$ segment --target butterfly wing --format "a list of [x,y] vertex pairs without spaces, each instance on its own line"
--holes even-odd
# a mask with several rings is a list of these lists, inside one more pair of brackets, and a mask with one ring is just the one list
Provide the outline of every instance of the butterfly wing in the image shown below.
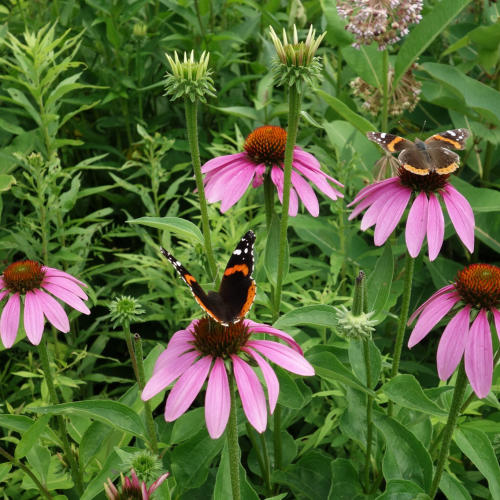
[[218,293],[222,299],[225,309],[225,318],[226,323],[234,323],[239,321],[244,318],[252,306],[256,292],[256,285],[252,275],[254,263],[253,248],[255,240],[255,235],[252,231],[248,231],[242,238],[233,252],[229,260],[224,272]]
[[415,146],[413,142],[396,135],[380,132],[368,132],[366,135],[369,140],[376,143],[386,150],[392,153],[403,151],[405,149]]
[[224,305],[219,294],[212,292],[206,293],[191,273],[171,254],[163,248],[161,248],[161,253],[168,259],[184,282],[186,283],[190,290],[196,301],[205,312],[215,320],[219,322],[222,322],[225,315]]
[[466,143],[465,145],[466,139],[471,135],[468,129],[461,128],[461,129],[448,130],[444,132],[436,134],[426,139],[425,143],[431,147],[435,145],[445,148],[451,148],[459,150],[465,149]]

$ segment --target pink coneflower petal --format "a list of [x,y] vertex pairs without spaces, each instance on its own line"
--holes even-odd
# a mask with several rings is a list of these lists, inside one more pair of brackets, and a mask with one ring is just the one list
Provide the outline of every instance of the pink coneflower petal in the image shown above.
[[444,236],[444,216],[438,199],[434,193],[430,193],[429,196],[427,230],[427,235],[429,259],[432,262],[438,255],[442,245]]
[[411,348],[427,336],[427,335],[432,329],[451,309],[460,299],[459,295],[455,293],[451,293],[453,294],[441,295],[435,298],[422,312],[409,338],[408,347]]
[[167,367],[177,359],[181,355],[194,349],[192,342],[194,339],[194,335],[189,330],[182,330],[175,333],[170,340],[166,349],[160,354],[155,363],[153,373],[165,367]]
[[44,265],[42,269],[45,271],[45,276],[48,277],[53,277],[51,276],[59,277],[63,277],[68,279],[82,286],[86,287],[87,285],[70,274],[58,269],[53,268],[45,266]]
[[337,180],[322,171],[321,166],[319,162],[312,154],[308,153],[295,145],[293,159],[293,163],[299,162],[302,165],[321,174],[323,176],[340,187],[344,187],[344,185]]
[[368,209],[362,218],[360,228],[363,231],[376,224],[384,206],[389,200],[400,192],[402,188],[399,184],[396,184],[385,187],[384,189],[375,191],[370,194],[370,199],[373,200]]
[[410,317],[407,323],[408,327],[413,322],[423,309],[427,307],[430,303],[437,299],[438,297],[455,289],[455,284],[450,284],[443,287],[437,291],[428,299],[420,306],[414,312]]
[[205,188],[205,192],[207,200],[211,203],[216,202],[222,200],[226,192],[227,186],[232,180],[238,174],[242,168],[246,168],[247,166],[231,165],[208,182],[206,184]]
[[491,311],[494,317],[495,326],[496,332],[497,330],[497,335],[499,338],[500,341],[500,313],[497,309],[493,308],[491,308]]
[[411,257],[416,258],[419,253],[427,231],[428,201],[427,196],[425,192],[421,192],[415,199],[408,213],[405,235],[405,239],[408,250]]
[[254,178],[252,182],[252,188],[256,188],[262,185],[264,181],[264,176],[266,169],[265,165],[263,164],[258,164],[255,168],[255,174]]
[[374,237],[374,242],[376,246],[382,246],[395,228],[400,220],[405,210],[412,193],[408,187],[407,189],[401,189],[391,197],[383,207],[376,223]]
[[279,382],[277,377],[274,371],[267,361],[263,358],[255,351],[252,349],[246,348],[241,349],[246,352],[254,358],[262,372],[265,381],[267,386],[268,394],[268,399],[269,403],[270,413],[273,414],[278,399],[279,393]]
[[44,326],[44,319],[42,307],[36,295],[33,291],[26,292],[24,307],[24,325],[27,337],[33,345],[38,345],[42,337]]
[[148,492],[150,495],[169,477],[169,473],[167,472],[159,477],[156,481],[153,482],[148,491]]
[[319,204],[316,196],[312,188],[307,181],[298,174],[292,170],[291,175],[291,181],[296,191],[302,202],[310,214],[316,218],[319,214]]
[[62,306],[52,297],[48,294],[38,289],[34,289],[33,292],[37,297],[38,301],[41,306],[45,316],[47,319],[55,328],[64,333],[68,332],[70,328],[68,317]]
[[226,192],[222,200],[220,209],[222,213],[226,212],[231,207],[243,196],[254,176],[255,170],[254,166],[241,168],[237,175],[235,175],[231,182],[227,184]]
[[205,398],[205,418],[208,431],[211,438],[216,439],[220,437],[224,431],[226,427],[230,412],[230,392],[228,378],[224,363],[221,358],[217,358],[208,379],[208,381]]
[[374,191],[368,195],[363,199],[359,203],[352,211],[348,218],[349,221],[354,219],[356,217],[363,211],[372,205],[379,197],[378,192]]
[[244,411],[251,425],[260,433],[265,431],[267,423],[267,410],[265,396],[263,389],[258,378],[249,365],[235,355],[230,355],[233,362],[234,375]]
[[145,401],[150,399],[163,390],[190,368],[199,356],[198,352],[192,351],[178,356],[175,360],[167,364],[163,364],[161,368],[154,370],[153,374],[146,384],[140,397]]
[[3,343],[6,348],[9,348],[13,345],[16,338],[19,325],[20,311],[20,298],[19,293],[15,293],[10,296],[3,309],[0,319],[0,333]]
[[448,213],[458,235],[471,254],[474,250],[474,227],[475,223],[473,211],[469,203],[465,197],[455,189],[452,185],[448,184],[445,188],[441,195],[445,203]]
[[250,329],[251,333],[264,333],[272,335],[277,337],[287,342],[294,350],[300,354],[304,354],[302,350],[296,341],[287,333],[265,324],[260,324],[248,319],[244,322]]
[[247,155],[244,151],[239,153],[233,154],[216,157],[206,162],[201,168],[202,173],[207,173],[217,168],[224,167],[237,161],[243,159],[248,163]]
[[350,207],[362,200],[365,197],[372,193],[380,190],[385,186],[395,184],[399,186],[400,185],[398,177],[393,177],[388,179],[370,184],[361,189],[353,200],[353,201],[348,204],[347,207]]
[[4,299],[3,298],[7,295],[8,295],[9,292],[6,290],[1,292],[0,293],[0,301]]
[[272,341],[264,340],[252,340],[247,343],[247,347],[252,347],[275,363],[289,371],[300,375],[311,376],[315,373],[314,369],[310,363],[301,355],[294,350],[284,345]]
[[49,283],[45,283],[43,286],[44,289],[49,291],[55,296],[76,310],[87,315],[90,314],[90,310],[88,308],[80,298],[76,296],[71,292],[66,289],[54,284]]
[[493,358],[491,332],[487,317],[487,313],[485,309],[481,309],[478,315],[472,324],[469,333],[467,344],[465,348],[465,368],[467,376],[475,393],[479,398],[483,398],[487,396],[491,388],[493,368]]
[[[308,167],[300,162],[294,162],[293,167],[301,174],[308,179],[322,192],[335,201],[338,198],[343,198],[343,194],[337,190],[333,188],[327,181],[328,176],[322,172],[319,172]],[[332,178],[334,182],[339,183]]]
[[444,330],[440,340],[437,352],[437,366],[440,380],[447,380],[453,373],[462,359],[467,341],[469,332],[470,312],[472,306],[468,305],[462,309],[453,317]]
[[[283,191],[284,173],[282,169],[278,167],[272,167],[271,172],[271,178],[273,182],[277,189],[279,199],[282,204],[283,202]],[[295,191],[292,186],[290,189],[289,210],[289,216],[296,216],[298,211],[298,198]]]
[[183,414],[189,407],[200,391],[206,379],[212,363],[212,357],[205,356],[188,368],[180,377],[172,389],[168,396],[165,408],[165,420],[169,422],[175,420]]
[[83,300],[87,300],[88,298],[87,294],[73,281],[63,277],[49,276],[45,276],[41,286],[45,288],[45,284],[49,283],[52,284],[57,285],[67,290]]

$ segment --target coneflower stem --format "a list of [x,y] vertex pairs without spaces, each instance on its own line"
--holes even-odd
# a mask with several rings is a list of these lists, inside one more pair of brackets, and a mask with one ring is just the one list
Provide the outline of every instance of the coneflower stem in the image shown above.
[[389,61],[388,50],[384,48],[383,55],[382,78],[382,106],[381,129],[384,132],[388,132],[387,128],[388,126],[388,117],[389,93]]
[[460,410],[467,384],[467,377],[465,371],[463,360],[462,360],[459,366],[458,374],[457,374],[453,396],[446,426],[443,435],[441,448],[431,487],[430,489],[429,496],[433,499],[437,493],[444,468],[447,462],[449,450],[453,434],[458,418],[460,414]]
[[280,471],[282,464],[282,452],[281,429],[281,407],[278,403],[275,408],[274,417],[274,441],[273,439],[274,449],[275,469]]
[[208,209],[204,189],[199,150],[197,120],[197,100],[193,103],[189,99],[185,99],[185,108],[186,124],[191,156],[196,182],[199,200],[202,224],[202,230],[204,238],[206,255],[208,260],[211,279],[215,281],[216,275],[216,262],[214,256],[211,242],[209,218],[208,217]]
[[236,400],[234,386],[234,374],[231,374],[229,378],[230,390],[231,406],[227,432],[228,448],[229,454],[231,483],[233,498],[233,500],[240,500],[241,496],[240,489],[240,479],[239,475],[240,455],[238,440]]
[[132,340],[132,336],[128,322],[124,322],[123,326],[123,330],[126,342],[127,347],[131,361],[135,377],[138,382],[139,380],[139,375],[136,356]]
[[[56,415],[59,428],[59,432],[65,457],[70,467],[72,477],[79,495],[84,491],[82,472],[79,468],[70,446],[68,438],[68,433],[65,418],[61,415]],[[38,346],[38,350],[42,367],[50,398],[52,404],[56,406],[60,402],[54,385],[52,372],[50,365],[47,348],[46,340],[43,338]]]
[[36,476],[26,465],[6,451],[4,448],[0,447],[0,455],[7,459],[10,462],[25,472],[31,479],[37,487],[42,495],[49,500],[52,500],[52,496],[46,487],[40,482]]
[[[149,445],[153,453],[158,454],[158,444],[156,434],[156,427],[153,418],[151,406],[149,401],[143,401],[145,413],[145,417],[149,440]],[[139,389],[142,393],[145,385],[145,377],[143,355],[142,340],[139,334],[135,334],[134,338],[137,355],[137,371],[138,375],[137,379]]]
[[266,225],[267,231],[269,231],[274,210],[274,191],[273,184],[271,179],[270,172],[264,176],[264,199],[266,219]]
[[[373,429],[372,415],[373,397],[367,394],[366,418],[367,422],[366,447],[364,475],[365,485],[365,492],[369,492],[371,485],[370,480],[371,456]],[[370,348],[368,340],[363,340],[363,348],[365,364],[366,378],[366,387],[372,390],[371,369]]]
[[[398,327],[394,349],[391,373],[391,378],[394,378],[398,374],[401,354],[408,316],[410,301],[413,277],[415,259],[413,258],[407,252],[405,263],[405,279]],[[389,400],[388,415],[391,416],[393,412],[393,402]]]
[[270,466],[266,442],[264,433],[260,434],[261,449],[259,448],[256,436],[256,431],[247,422],[246,427],[247,431],[247,435],[251,443],[257,459],[263,480],[264,480],[266,489],[269,496],[271,495],[270,470]]

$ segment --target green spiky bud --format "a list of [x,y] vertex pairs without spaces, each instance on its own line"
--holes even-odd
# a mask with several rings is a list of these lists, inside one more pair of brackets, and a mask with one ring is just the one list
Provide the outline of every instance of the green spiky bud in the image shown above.
[[139,316],[146,313],[136,298],[129,296],[121,296],[116,298],[109,304],[110,316],[113,323],[113,327],[128,325],[128,326],[132,323],[137,321]]

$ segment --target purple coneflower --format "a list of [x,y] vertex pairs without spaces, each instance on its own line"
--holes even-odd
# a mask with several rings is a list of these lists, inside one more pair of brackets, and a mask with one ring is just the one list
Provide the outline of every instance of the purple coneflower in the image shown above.
[[[267,387],[270,414],[274,412],[279,392],[279,383],[275,373],[263,356],[291,372],[306,376],[314,376],[314,369],[304,357],[301,349],[291,336],[275,328],[246,319],[228,326],[223,326],[208,318],[192,321],[186,329],[176,332],[165,349],[156,362],[152,376],[142,392],[142,400],[149,400],[177,379],[167,399],[165,409],[165,421],[174,421],[187,411],[208,377],[205,399],[205,418],[208,431],[213,440],[220,437],[224,431],[230,414],[230,393],[227,369],[230,369],[234,375],[244,411],[251,425],[261,434],[267,427],[267,413],[266,398],[259,379],[251,366],[255,364],[259,367]],[[250,338],[255,334],[265,334],[277,337],[287,343],[290,347],[274,341]]]
[[[283,186],[284,174],[283,165],[287,135],[286,131],[282,127],[266,125],[258,128],[249,134],[244,145],[245,152],[217,157],[204,164],[201,171],[205,174],[204,183],[207,200],[211,203],[221,201],[221,212],[225,212],[243,196],[251,181],[254,188],[259,187],[264,181],[265,175],[270,175],[272,181],[277,189],[281,203],[283,198]],[[323,172],[317,159],[312,155],[295,146],[293,156],[289,213],[290,217],[298,214],[298,197],[312,216],[319,216],[319,204],[313,189],[304,177],[310,181],[321,191],[333,200],[343,197],[342,193],[332,187],[327,180],[343,188],[341,183]]]
[[434,260],[438,255],[442,245],[444,236],[444,218],[438,195],[443,200],[455,230],[467,249],[472,253],[474,249],[474,216],[471,207],[466,198],[457,191],[448,181],[450,175],[442,175],[432,172],[425,176],[412,173],[400,167],[397,176],[364,187],[348,206],[357,205],[349,217],[350,221],[367,208],[361,222],[361,231],[375,225],[374,242],[377,246],[383,245],[401,219],[410,199],[414,196],[407,218],[405,236],[407,248],[411,257],[417,257],[427,235],[429,259]]
[[446,326],[441,337],[437,352],[437,366],[440,379],[445,380],[450,377],[464,356],[466,374],[476,395],[483,399],[489,392],[492,384],[493,358],[490,321],[494,321],[497,332],[500,338],[500,268],[490,264],[473,264],[458,272],[455,283],[441,288],[419,307],[410,318],[408,324],[411,324],[418,316],[418,320],[411,334],[408,345],[411,348],[425,338],[436,324],[455,307],[456,313]]
[[39,344],[43,333],[44,325],[44,316],[57,329],[65,333],[69,331],[69,321],[66,313],[54,296],[75,309],[85,314],[91,313],[83,301],[88,298],[81,287],[86,285],[68,273],[54,268],[43,266],[38,262],[30,260],[16,262],[8,266],[0,278],[0,301],[7,297],[7,301],[4,305],[0,320],[0,333],[4,347],[9,348],[14,344],[18,332],[21,309],[23,309],[23,321],[26,334],[31,343],[35,345]]
[[107,483],[104,484],[104,488],[106,495],[109,500],[131,500],[135,499],[140,500],[150,500],[152,493],[168,478],[169,473],[162,474],[148,489],[145,481],[139,481],[138,477],[134,469],[131,469],[131,478],[121,475],[122,485],[120,491],[119,491],[108,477]]

